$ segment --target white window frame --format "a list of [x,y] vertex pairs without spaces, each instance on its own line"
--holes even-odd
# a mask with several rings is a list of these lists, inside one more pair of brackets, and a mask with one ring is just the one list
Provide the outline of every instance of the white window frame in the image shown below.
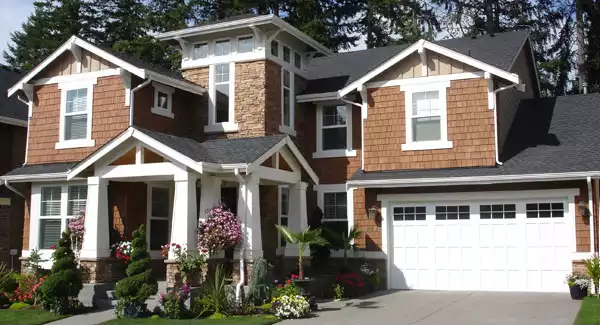
[[[80,80],[76,82],[69,82],[59,83],[58,87],[61,91],[59,134],[59,140],[55,145],[55,149],[65,149],[74,148],[91,147],[95,146],[95,140],[92,139],[93,101],[93,96],[94,86],[97,82],[97,77],[85,80]],[[83,89],[87,89],[87,102],[86,113],[88,117],[87,120],[87,135],[85,139],[65,140],[66,112],[67,92],[71,90]]]
[[[279,128],[279,131],[296,137],[295,124],[295,76],[294,72],[282,66],[281,71],[281,124]],[[290,118],[290,125],[285,125],[284,106],[285,102],[284,93],[285,89],[288,89],[290,93],[289,100],[290,101],[289,105],[290,111],[289,110]],[[288,88],[284,84],[284,75],[286,72],[290,74],[290,83]]]
[[235,62],[224,63],[229,65],[229,114],[230,120],[227,122],[216,123],[216,101],[217,97],[216,90],[216,64],[209,66],[209,87],[208,91],[209,97],[209,104],[208,125],[204,126],[204,131],[207,133],[238,132],[238,125],[235,121]]
[[[148,245],[148,247],[151,258],[156,259],[162,258],[162,250],[150,250],[151,220],[168,220],[168,227],[169,241],[171,238],[172,221],[173,207],[173,194],[174,190],[173,187],[167,184],[157,184],[147,183],[147,197],[146,201],[147,205],[146,212],[147,210],[146,229],[146,238]],[[154,188],[169,189],[169,214],[167,218],[158,218],[152,217],[152,189]],[[164,245],[169,243],[163,243]]]
[[[152,82],[152,86],[154,87],[154,103],[150,111],[154,114],[170,118],[174,118],[174,114],[172,110],[174,88],[156,82]],[[159,92],[167,94],[167,107],[166,109],[159,107],[158,103],[159,97]]]
[[347,205],[347,219],[326,219],[322,217],[321,222],[323,224],[329,222],[334,222],[347,221],[348,225],[347,232],[354,227],[354,188],[347,189],[345,183],[340,184],[322,184],[317,186],[317,205],[321,210],[324,216],[325,211],[324,206],[324,193],[338,193],[345,192],[347,196],[346,195]]
[[[68,188],[71,186],[87,186],[86,182],[79,182],[59,183],[36,183],[32,184],[31,195],[31,200],[29,232],[29,250],[38,249],[40,245],[41,233],[41,220],[46,219],[60,219],[62,231],[66,230],[68,225],[67,220],[75,216],[67,216],[68,208]],[[61,195],[60,216],[41,216],[41,211],[42,189],[48,187],[61,187]],[[49,259],[54,249],[40,249],[39,251],[44,259]],[[43,268],[49,268],[53,265],[50,260],[42,265]],[[87,200],[89,203],[89,192]],[[24,256],[29,253],[24,252]]]
[[[236,53],[240,54],[251,53],[255,51],[256,49],[256,40],[254,36],[255,35],[241,35],[243,36],[238,36],[236,39],[236,47],[235,49]],[[252,41],[252,49],[248,52],[239,52],[239,48],[240,40],[244,38],[250,38]]]
[[[210,55],[210,51],[209,42],[205,41],[201,42],[197,42],[192,44],[190,52],[190,56],[191,60],[202,60],[207,59]],[[206,45],[207,49],[206,53],[206,57],[198,58],[195,57],[195,49],[196,45]]]
[[[185,45],[185,49],[183,50],[182,69],[187,69],[201,67],[206,67],[212,65],[233,62],[244,62],[260,60],[266,58],[266,47],[264,44],[264,40],[260,40],[253,34],[243,34],[235,36],[195,42],[189,45]],[[253,46],[252,51],[242,53],[238,52],[238,48],[239,38],[252,37],[253,39]],[[223,41],[230,41],[230,53],[227,55],[215,55],[216,43]],[[195,59],[194,55],[194,44],[208,44],[207,57]]]
[[[404,151],[419,150],[448,149],[453,147],[453,142],[448,140],[447,113],[447,101],[446,90],[450,85],[450,81],[445,81],[441,82],[421,84],[418,84],[401,85],[399,89],[405,93],[405,132],[406,143],[402,144],[400,148]],[[441,138],[440,140],[432,141],[413,141],[412,114],[412,99],[414,93],[428,92],[429,91],[437,91],[439,96],[440,109],[441,113],[440,122],[441,131],[440,129]]]
[[[352,157],[357,156],[357,152],[353,149],[352,136],[352,123],[353,108],[350,104],[339,101],[326,101],[317,103],[317,116],[316,120],[317,124],[316,131],[316,152],[313,153],[313,158]],[[323,122],[323,108],[327,106],[346,106],[346,149],[341,149],[323,150],[323,146],[322,142],[323,138],[323,134],[322,130],[324,129]]]
[[[305,65],[305,57],[301,51],[297,51],[294,47],[287,44],[277,37],[276,39],[272,40],[278,43],[278,55],[276,56],[271,53],[272,44],[269,41],[266,45],[266,57],[278,63],[282,67],[283,67],[289,71],[291,71],[300,76],[305,77],[305,73],[304,69]],[[290,49],[290,62],[283,61],[283,48],[286,47]],[[301,64],[301,68],[295,67],[295,53],[298,53],[300,56]]]
[[[278,188],[278,225],[282,226],[281,222],[282,218],[286,218],[288,221],[288,226],[289,224],[289,215],[285,215],[283,214],[282,203],[282,196],[283,190],[284,188],[288,188],[288,210],[289,208],[290,199],[289,195],[290,193],[289,189],[290,187],[286,185],[279,185]],[[281,243],[282,239],[281,234],[278,230],[277,243],[278,243],[277,254],[278,255],[283,255],[286,245],[282,246]]]

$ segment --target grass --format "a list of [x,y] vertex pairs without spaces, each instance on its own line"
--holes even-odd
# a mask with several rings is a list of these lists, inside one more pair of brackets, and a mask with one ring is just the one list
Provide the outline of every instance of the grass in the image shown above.
[[196,319],[174,320],[163,318],[154,320],[147,318],[141,319],[116,319],[103,323],[104,324],[116,325],[135,324],[161,325],[164,324],[197,325],[228,325],[232,324],[237,325],[267,325],[279,322],[279,319],[273,317],[273,316],[267,317],[263,315],[255,315],[251,316],[238,316],[228,317],[224,319]]
[[575,320],[574,325],[600,325],[600,300],[596,297],[587,297],[583,299],[578,315]]
[[23,309],[19,310],[1,309],[0,312],[0,324],[21,324],[34,325],[43,324],[61,319],[68,316],[59,316],[43,310],[41,309]]

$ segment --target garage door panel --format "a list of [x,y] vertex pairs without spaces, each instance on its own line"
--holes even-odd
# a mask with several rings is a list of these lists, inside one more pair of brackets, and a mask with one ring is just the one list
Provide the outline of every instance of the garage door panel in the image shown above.
[[484,224],[479,227],[479,237],[480,245],[483,246],[489,247],[493,245],[493,225]]
[[442,246],[446,246],[448,243],[448,239],[446,227],[445,225],[441,225],[437,224],[433,226],[434,228],[434,234],[435,238],[434,239],[435,245]]
[[507,258],[506,265],[507,269],[512,270],[518,270],[522,268],[524,263],[525,257],[525,253],[522,248],[513,247],[509,247],[506,251],[507,252],[506,256]]
[[556,235],[554,237],[554,245],[560,247],[565,246],[565,247],[570,245],[572,237],[565,234],[569,234],[569,227],[570,226],[565,223],[554,224],[554,231]]
[[445,248],[435,248],[435,267],[438,268],[447,268],[448,266],[448,258],[447,249]]
[[506,243],[506,227],[503,225],[493,225],[492,228],[492,242],[491,244],[495,246],[501,245],[505,245]]

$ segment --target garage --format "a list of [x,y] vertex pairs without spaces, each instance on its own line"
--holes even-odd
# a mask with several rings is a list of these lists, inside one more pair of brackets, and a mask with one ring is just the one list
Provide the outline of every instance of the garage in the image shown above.
[[574,211],[574,196],[578,194],[578,189],[564,190],[520,191],[505,192],[379,195],[385,220],[384,239],[388,258],[389,287],[396,289],[509,291],[550,292],[564,292],[568,290],[563,278],[572,270],[572,255],[575,250]]

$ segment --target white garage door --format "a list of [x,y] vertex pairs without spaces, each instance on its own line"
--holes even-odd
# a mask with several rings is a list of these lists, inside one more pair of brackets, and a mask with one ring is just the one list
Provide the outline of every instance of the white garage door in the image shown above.
[[388,204],[388,215],[392,231],[390,241],[391,247],[390,275],[392,288],[407,289],[459,290],[561,292],[569,290],[564,281],[565,275],[571,271],[572,236],[574,232],[572,223],[573,217],[567,200],[547,199],[537,199],[529,201],[465,201]]

